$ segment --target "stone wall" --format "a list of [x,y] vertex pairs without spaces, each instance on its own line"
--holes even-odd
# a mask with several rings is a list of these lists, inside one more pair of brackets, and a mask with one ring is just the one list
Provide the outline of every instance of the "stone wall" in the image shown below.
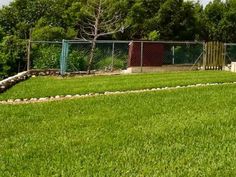
[[[18,83],[26,80],[32,76],[60,76],[60,72],[59,70],[55,70],[51,69],[52,70],[32,70],[19,73],[16,75],[8,78],[1,81],[0,82],[0,93],[6,92],[5,91]],[[70,76],[83,75],[87,75],[87,72],[78,72],[74,73],[66,73],[65,77],[66,76]],[[93,73],[90,74],[94,74],[94,71]]]
[[16,75],[8,78],[1,81],[0,82],[0,93],[6,92],[5,91],[18,83],[26,80],[32,76],[48,76],[46,75],[58,76],[60,75],[59,70],[30,70],[32,71],[27,71],[19,73]]
[[1,81],[0,82],[0,93],[4,92],[5,91],[16,84],[27,79],[31,76],[30,72],[25,71],[27,72],[22,72],[17,74],[17,75],[10,77]]
[[42,70],[38,69],[32,69],[34,70],[30,70],[29,72],[32,77],[33,75],[36,76],[50,76],[48,75],[53,76],[59,76],[60,75],[60,71],[55,69],[46,70],[40,69]]

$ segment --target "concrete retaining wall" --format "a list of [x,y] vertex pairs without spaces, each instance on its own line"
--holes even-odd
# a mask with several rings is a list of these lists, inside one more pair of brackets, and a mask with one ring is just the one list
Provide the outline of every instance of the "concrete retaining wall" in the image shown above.
[[232,62],[231,65],[231,70],[232,72],[236,72],[236,62]]
[[131,67],[129,67],[126,71],[125,69],[124,73],[142,73],[140,72],[147,73],[157,72],[172,71],[185,71],[196,70],[199,68],[195,67],[191,66],[193,65],[164,65],[160,67]]

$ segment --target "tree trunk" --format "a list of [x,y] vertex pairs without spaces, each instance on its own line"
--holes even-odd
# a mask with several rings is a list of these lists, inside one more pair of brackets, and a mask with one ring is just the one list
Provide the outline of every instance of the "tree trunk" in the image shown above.
[[91,49],[89,61],[87,70],[87,74],[90,74],[91,72],[92,63],[93,63],[94,54],[96,46],[96,40],[93,40],[92,43],[92,48]]

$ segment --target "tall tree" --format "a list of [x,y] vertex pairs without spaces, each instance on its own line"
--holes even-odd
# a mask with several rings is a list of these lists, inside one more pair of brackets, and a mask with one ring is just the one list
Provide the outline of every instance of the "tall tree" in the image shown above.
[[219,26],[221,26],[221,22],[224,17],[225,11],[225,3],[220,0],[214,0],[214,1],[209,3],[206,7],[204,13],[204,18],[203,20],[205,21],[207,34],[208,38],[207,40],[222,40],[222,33],[221,29],[223,29]]
[[159,9],[162,2],[162,0],[138,0],[136,1],[132,1],[128,3],[127,16],[125,19],[127,24],[129,25],[129,27],[126,32],[128,33],[129,38],[134,39],[141,39],[148,38],[149,34],[156,30],[158,28],[157,19]]
[[220,28],[221,35],[221,39],[226,42],[236,42],[236,35],[235,31],[236,27],[236,1],[234,0],[227,0],[225,4],[225,11],[223,17],[220,22],[219,28]]
[[89,59],[88,64],[88,74],[90,73],[93,61],[96,44],[97,39],[106,36],[114,34],[118,32],[123,32],[124,28],[121,23],[120,25],[121,19],[121,14],[118,9],[114,14],[111,14],[111,8],[113,4],[113,1],[105,0],[88,0],[85,8],[82,8],[82,13],[83,17],[80,23],[80,35],[84,40],[91,39],[92,41],[92,45]]
[[194,40],[196,31],[195,30],[196,23],[195,12],[195,5],[192,1],[183,2],[183,0],[169,0],[165,1],[161,6],[158,15],[158,23],[160,34],[161,39],[166,40]]

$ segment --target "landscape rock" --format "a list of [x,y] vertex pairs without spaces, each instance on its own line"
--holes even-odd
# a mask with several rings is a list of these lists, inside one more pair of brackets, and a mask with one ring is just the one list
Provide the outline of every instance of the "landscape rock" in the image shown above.
[[30,101],[37,101],[37,98],[31,98]]
[[12,99],[8,99],[7,102],[9,103],[13,103],[15,101]]
[[48,98],[39,98],[39,101],[44,101],[48,100]]

